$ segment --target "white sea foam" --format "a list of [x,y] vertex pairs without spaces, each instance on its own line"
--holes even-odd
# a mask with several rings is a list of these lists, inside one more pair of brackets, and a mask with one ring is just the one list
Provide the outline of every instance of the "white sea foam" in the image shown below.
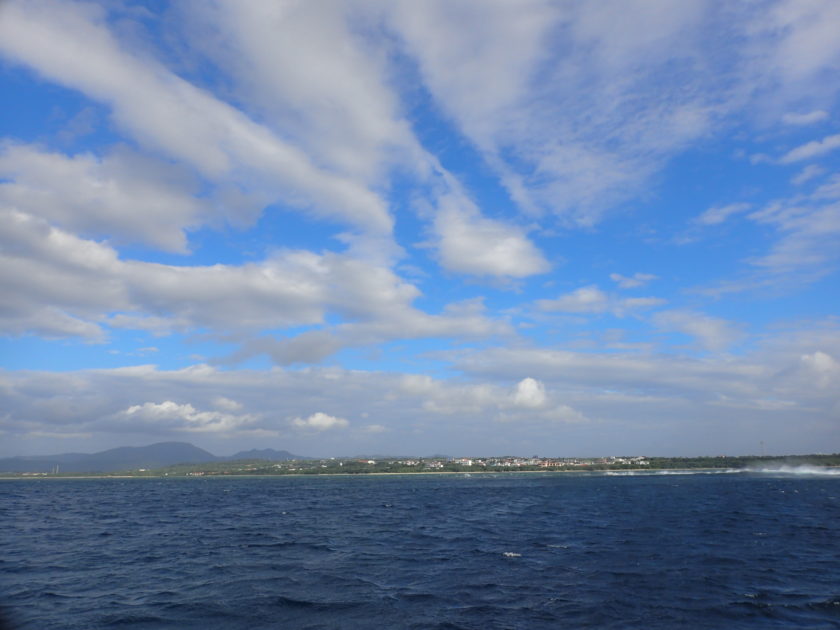
[[809,465],[790,466],[786,465],[771,467],[766,467],[750,469],[750,472],[769,474],[799,475],[814,476],[840,476],[840,468],[833,468]]
[[625,471],[607,471],[602,474],[609,476],[668,476],[691,475],[740,474],[748,473],[817,476],[840,476],[840,468],[834,467],[825,467],[810,465],[791,466],[787,465],[755,467],[740,469],[731,469],[673,470]]
[[712,470],[663,470],[641,471],[609,471],[605,473],[608,476],[660,476],[693,475],[730,474],[743,473],[748,471],[741,469],[716,469]]

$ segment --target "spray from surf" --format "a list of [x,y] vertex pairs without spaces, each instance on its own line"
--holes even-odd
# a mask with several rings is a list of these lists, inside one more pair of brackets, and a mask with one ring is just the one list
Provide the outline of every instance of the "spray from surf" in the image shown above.
[[840,476],[840,468],[833,468],[809,465],[799,465],[795,466],[785,465],[780,465],[776,466],[770,466],[751,468],[749,472],[768,474],[794,475],[805,476]]

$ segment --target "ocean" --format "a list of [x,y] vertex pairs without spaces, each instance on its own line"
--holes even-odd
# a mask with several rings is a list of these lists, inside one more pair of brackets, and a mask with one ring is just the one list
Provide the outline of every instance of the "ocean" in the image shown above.
[[0,481],[0,602],[14,628],[38,630],[115,628],[240,629],[419,628],[479,629],[590,628],[643,629],[840,628],[840,476],[811,471],[782,473],[582,474],[577,473],[153,479],[41,479]]

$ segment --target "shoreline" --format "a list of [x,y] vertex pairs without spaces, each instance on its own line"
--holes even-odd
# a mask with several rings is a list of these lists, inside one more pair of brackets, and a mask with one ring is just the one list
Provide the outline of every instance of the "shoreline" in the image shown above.
[[[611,472],[651,472],[650,469],[640,468],[636,469],[604,470],[515,470],[437,471],[395,472],[326,473],[296,473],[274,474],[215,474],[193,475],[112,475],[108,474],[53,476],[54,475],[0,476],[0,480],[18,480],[105,479],[173,479],[238,478],[325,477],[351,477],[437,475],[462,475],[513,474],[566,474],[570,473],[585,474],[595,474]],[[679,470],[685,472],[707,470],[726,470],[724,469],[655,469],[656,471],[663,470]]]
[[[11,480],[23,481],[32,480],[81,480],[104,479],[148,479],[152,480],[173,479],[241,478],[326,477],[357,477],[413,476],[417,475],[428,476],[440,475],[455,476],[522,474],[573,474],[622,476],[626,472],[628,477],[635,473],[646,473],[651,476],[655,475],[705,473],[729,474],[752,473],[776,473],[787,474],[785,470],[761,470],[722,468],[634,468],[628,469],[582,470],[505,470],[443,471],[389,472],[332,473],[244,474],[164,475],[101,474],[56,476],[48,474],[43,475],[9,476],[0,475],[0,481]],[[840,466],[821,466],[828,471],[840,471]]]

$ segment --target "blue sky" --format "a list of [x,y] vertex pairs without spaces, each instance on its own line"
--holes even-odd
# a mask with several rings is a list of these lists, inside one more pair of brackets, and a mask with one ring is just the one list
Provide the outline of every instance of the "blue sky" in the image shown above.
[[84,451],[181,439],[223,454],[260,446],[324,456],[378,453],[477,455],[750,454],[840,451],[840,38],[840,5],[832,0],[551,2],[545,1],[102,2],[30,1],[0,5],[0,280],[4,297],[0,314],[0,455]]

